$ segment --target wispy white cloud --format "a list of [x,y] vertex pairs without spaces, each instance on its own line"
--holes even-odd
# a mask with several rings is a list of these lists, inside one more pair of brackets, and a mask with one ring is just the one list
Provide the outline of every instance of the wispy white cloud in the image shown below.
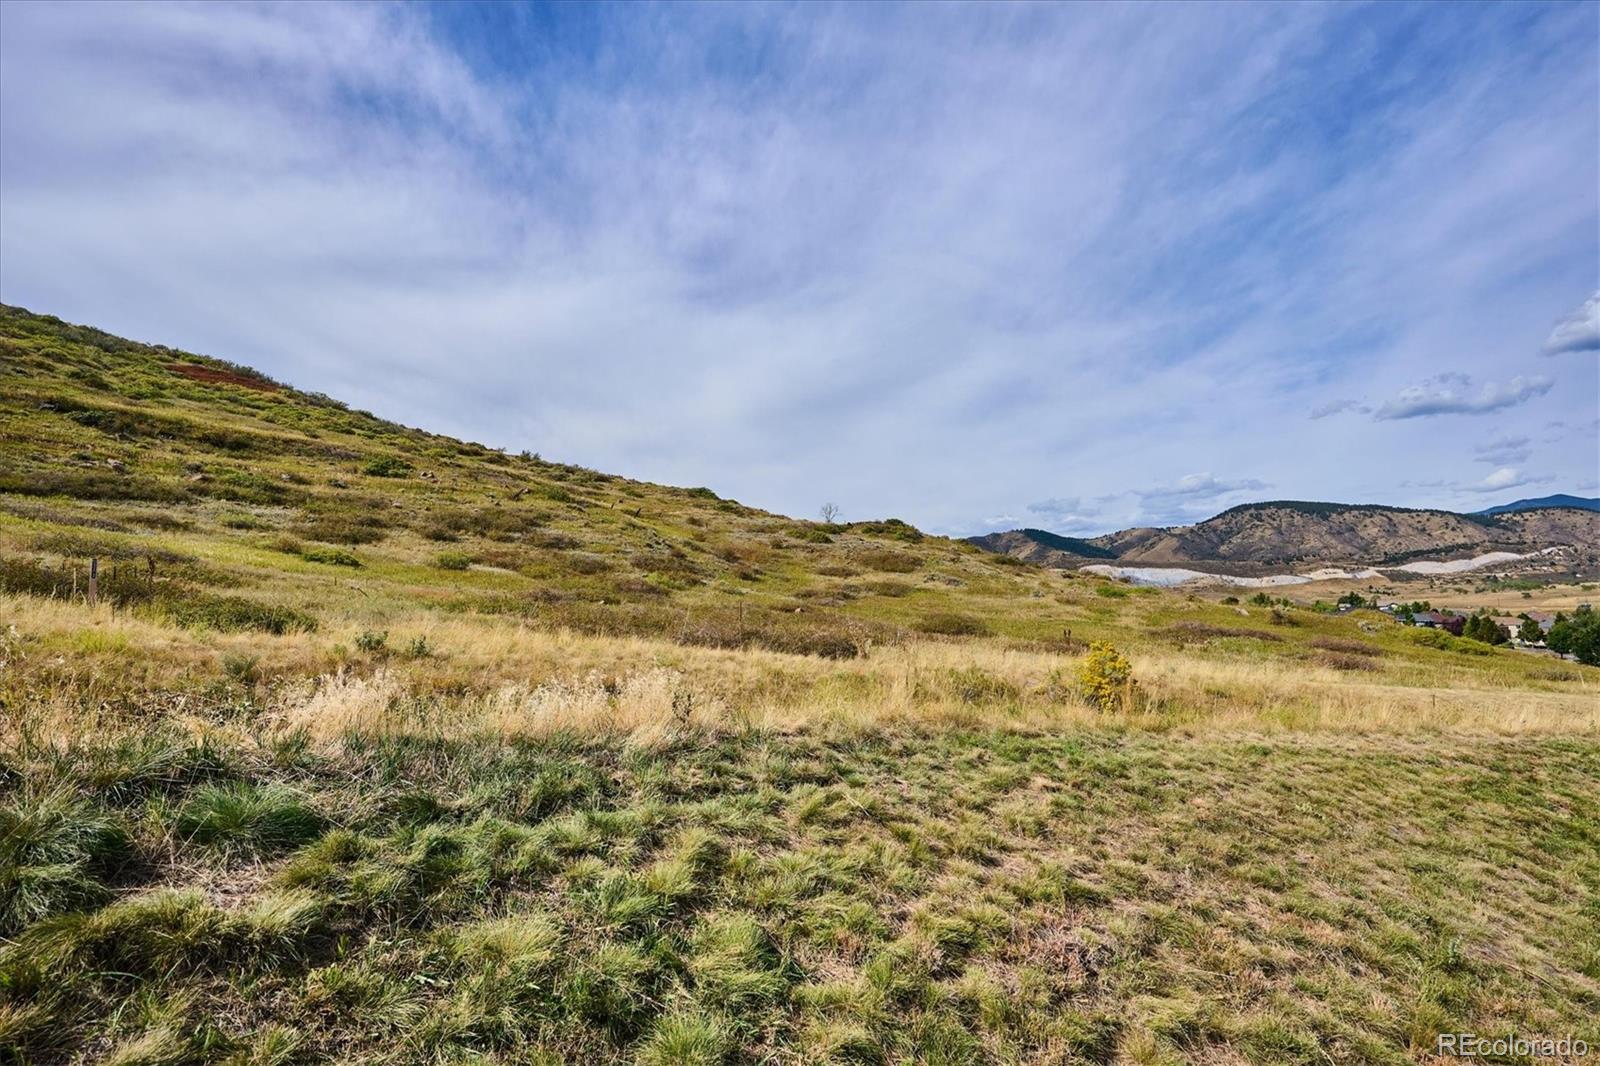
[[1158,501],[1191,498],[1213,500],[1243,492],[1258,492],[1269,488],[1268,484],[1258,479],[1223,480],[1207,472],[1187,475],[1180,478],[1174,483],[1134,491],[1140,499]]
[[1455,414],[1485,414],[1516,406],[1548,393],[1554,384],[1550,378],[1541,376],[1515,377],[1503,384],[1487,383],[1477,390],[1470,389],[1470,379],[1465,375],[1452,373],[1440,375],[1421,384],[1402,389],[1396,397],[1381,404],[1374,410],[1373,417],[1381,421]]
[[1477,483],[1465,486],[1470,491],[1480,493],[1503,492],[1510,489],[1549,483],[1552,478],[1530,476],[1513,467],[1503,467],[1496,470]]
[[1576,352],[1600,350],[1600,291],[1596,291],[1579,307],[1555,325],[1543,348],[1544,354],[1549,355]]

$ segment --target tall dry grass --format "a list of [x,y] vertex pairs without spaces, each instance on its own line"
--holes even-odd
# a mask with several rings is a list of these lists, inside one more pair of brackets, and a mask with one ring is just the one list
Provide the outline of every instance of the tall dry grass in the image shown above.
[[[627,736],[649,745],[678,730],[811,729],[852,732],[903,727],[1125,728],[1247,731],[1600,733],[1600,690],[1594,671],[1571,668],[1562,681],[1537,684],[1441,657],[1437,666],[1385,659],[1373,672],[1347,672],[1280,655],[1278,645],[1261,658],[1227,657],[1173,649],[1131,650],[1138,695],[1122,713],[1103,714],[1075,695],[1073,658],[987,640],[926,640],[873,648],[866,658],[836,661],[763,651],[689,647],[644,637],[617,638],[535,629],[508,619],[414,615],[390,626],[390,648],[424,635],[436,654],[420,659],[363,656],[353,650],[355,629],[276,637],[177,630],[136,616],[23,597],[0,597],[0,633],[7,633],[0,671],[25,671],[36,704],[54,705],[72,729],[94,729],[106,710],[83,698],[84,686],[128,694],[181,690],[229,657],[251,657],[271,683],[260,693],[276,726],[331,743],[348,734],[480,735],[505,738],[562,732]],[[185,698],[165,696],[173,713],[183,714]]]

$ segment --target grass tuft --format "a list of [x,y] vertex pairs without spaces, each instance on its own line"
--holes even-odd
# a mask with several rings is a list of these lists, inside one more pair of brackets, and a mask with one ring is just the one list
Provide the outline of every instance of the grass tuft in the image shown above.
[[232,856],[255,856],[271,854],[306,843],[320,834],[325,823],[321,815],[294,792],[281,786],[244,784],[206,785],[197,790],[179,810],[174,822],[174,833],[183,844],[195,844]]

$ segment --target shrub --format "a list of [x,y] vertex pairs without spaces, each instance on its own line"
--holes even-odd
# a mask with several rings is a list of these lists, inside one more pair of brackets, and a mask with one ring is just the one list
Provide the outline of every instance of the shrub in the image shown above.
[[440,553],[436,558],[435,563],[439,569],[453,571],[464,571],[469,568],[473,560],[472,556],[463,552],[448,551]]
[[953,695],[961,702],[968,704],[988,704],[1008,702],[1018,698],[1019,692],[1016,686],[973,665],[966,668],[949,670],[948,685]]
[[418,525],[419,532],[430,539],[442,542],[454,542],[463,534],[474,534],[498,541],[523,540],[538,532],[550,516],[541,512],[514,507],[490,506],[477,508],[443,508],[433,513]]
[[875,522],[860,522],[851,524],[849,528],[865,535],[873,535],[887,537],[910,543],[917,543],[924,539],[924,533],[902,520],[890,518]]
[[360,519],[339,515],[322,515],[295,524],[291,529],[294,533],[307,539],[339,544],[353,545],[374,543],[384,538],[386,533],[377,519]]
[[367,630],[360,633],[355,639],[355,646],[359,651],[369,654],[381,654],[387,652],[387,631],[375,631]]
[[1409,639],[1418,644],[1440,650],[1453,651],[1463,654],[1474,655],[1493,655],[1492,649],[1479,643],[1456,637],[1442,629],[1418,627],[1407,632]]
[[1079,666],[1078,675],[1083,695],[1103,712],[1127,706],[1133,684],[1131,663],[1109,642],[1098,641],[1091,644],[1089,652]]
[[983,635],[989,632],[988,626],[979,618],[957,612],[938,612],[924,617],[917,625],[918,630],[926,633],[951,636],[970,636]]
[[301,550],[301,557],[306,561],[346,567],[359,568],[362,564],[357,556],[345,549],[330,547],[318,547]]
[[[81,597],[85,588],[88,567],[77,564],[66,564],[56,568],[27,557],[0,555],[0,591],[29,594],[54,598],[69,598],[75,590]],[[102,567],[99,576],[99,593],[102,598],[123,604],[139,603],[149,600],[156,589],[136,567]]]
[[1107,598],[1119,599],[1129,597],[1130,591],[1127,587],[1112,585],[1101,585],[1096,588],[1096,594],[1102,597]]
[[1329,637],[1317,637],[1309,643],[1314,647],[1330,651],[1367,656],[1379,656],[1385,653],[1382,648],[1363,641],[1343,638]]
[[394,456],[384,456],[369,460],[362,468],[362,472],[369,476],[388,478],[402,478],[408,476],[412,470],[411,463]]
[[256,656],[230,653],[223,657],[221,664],[224,675],[236,682],[247,687],[252,686],[260,679],[259,660]]
[[873,549],[858,553],[855,557],[860,563],[872,569],[887,572],[908,573],[918,569],[919,563],[915,556],[908,553],[889,549]]

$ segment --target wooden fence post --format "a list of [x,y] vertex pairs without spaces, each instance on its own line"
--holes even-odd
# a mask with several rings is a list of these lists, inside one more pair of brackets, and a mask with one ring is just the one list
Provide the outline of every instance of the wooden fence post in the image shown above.
[[97,606],[98,596],[98,558],[91,558],[87,592],[87,603],[90,608]]

